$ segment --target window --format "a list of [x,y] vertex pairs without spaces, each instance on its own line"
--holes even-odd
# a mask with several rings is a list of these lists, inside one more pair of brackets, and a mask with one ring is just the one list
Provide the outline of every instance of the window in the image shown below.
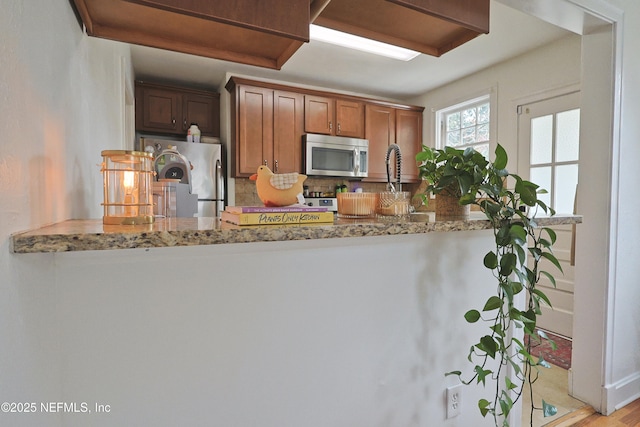
[[436,119],[439,124],[438,128],[439,132],[436,136],[438,149],[448,146],[463,150],[470,146],[481,153],[487,158],[489,158],[490,148],[490,143],[492,135],[491,108],[491,99],[490,94],[442,109],[436,112]]

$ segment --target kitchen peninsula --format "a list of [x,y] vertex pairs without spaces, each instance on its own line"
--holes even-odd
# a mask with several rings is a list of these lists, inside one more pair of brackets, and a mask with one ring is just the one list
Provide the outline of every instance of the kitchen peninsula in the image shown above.
[[[436,221],[434,215],[430,215],[429,221],[425,221],[426,214],[416,215],[414,220],[397,221],[368,219],[337,219],[334,224],[291,225],[279,226],[236,226],[222,222],[215,218],[185,218],[159,219],[153,224],[133,226],[129,225],[117,226],[103,225],[101,220],[71,220],[22,233],[17,233],[12,236],[12,252],[17,253],[37,253],[146,248],[151,248],[282,241],[415,234],[443,232],[485,230],[490,228],[490,223],[478,212],[468,220]],[[581,223],[581,216],[556,216],[541,218],[537,221],[540,226],[549,226]]]
[[[395,425],[409,425],[414,418],[422,425],[448,425],[442,395],[453,382],[444,372],[465,367],[467,350],[479,333],[479,326],[466,324],[463,314],[495,292],[495,277],[483,264],[483,255],[494,247],[493,235],[487,220],[437,221],[418,216],[421,222],[397,222],[337,219],[334,224],[302,226],[235,226],[207,217],[159,221],[147,227],[104,227],[101,220],[71,220],[12,236],[13,258],[28,270],[47,264],[58,301],[64,342],[79,342],[64,353],[65,363],[74,368],[65,381],[76,386],[75,396],[108,403],[116,409],[102,425],[184,425],[179,417],[188,412],[201,425],[323,426],[380,425],[379,420],[396,419]],[[456,418],[457,425],[492,426],[475,411],[469,409]],[[559,216],[538,220],[540,226],[581,223],[580,216]],[[486,396],[486,390],[474,385],[464,389],[467,403]],[[135,398],[140,396],[151,396],[141,412]],[[46,292],[50,287],[40,284],[29,289],[36,293]],[[179,385],[175,389],[165,389],[168,375]]]

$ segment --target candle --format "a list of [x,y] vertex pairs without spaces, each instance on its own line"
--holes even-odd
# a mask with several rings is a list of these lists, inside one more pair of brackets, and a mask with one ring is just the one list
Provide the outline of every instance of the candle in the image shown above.
[[125,205],[125,216],[129,217],[133,217],[137,216],[137,206],[132,206],[137,204],[135,186],[135,173],[132,171],[124,171],[124,176],[123,183],[125,191],[124,203]]

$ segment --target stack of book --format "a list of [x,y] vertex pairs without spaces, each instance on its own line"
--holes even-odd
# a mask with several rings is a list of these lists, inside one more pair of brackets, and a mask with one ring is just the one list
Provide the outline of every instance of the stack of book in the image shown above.
[[334,214],[325,207],[313,207],[302,205],[292,205],[283,207],[245,206],[227,206],[221,215],[221,220],[227,222],[237,225],[272,225],[295,224],[333,223],[334,218]]

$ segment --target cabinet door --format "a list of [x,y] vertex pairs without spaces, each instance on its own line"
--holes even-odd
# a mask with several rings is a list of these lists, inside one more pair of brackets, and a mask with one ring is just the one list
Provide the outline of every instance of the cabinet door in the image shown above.
[[273,157],[274,171],[279,173],[302,172],[302,136],[304,133],[304,96],[300,94],[275,90],[273,97],[274,102],[273,123]]
[[363,103],[359,102],[342,100],[336,100],[336,125],[335,134],[339,136],[362,138],[364,137],[364,112]]
[[248,176],[256,172],[259,166],[265,164],[270,168],[274,168],[272,163],[273,155],[273,90],[247,86],[240,86],[238,96],[238,135],[236,157],[236,176]]
[[400,147],[402,155],[402,182],[419,182],[419,172],[415,158],[416,154],[422,149],[422,112],[416,111],[400,110],[396,110],[396,144]]
[[395,142],[395,108],[367,104],[365,107],[365,137],[369,142],[369,172],[366,181],[381,182],[386,182],[387,180],[385,157],[389,145]]
[[309,95],[305,95],[305,119],[304,121],[305,131],[309,133],[328,134],[334,134],[333,123],[335,99]]
[[191,123],[197,124],[202,134],[212,136],[219,136],[220,132],[219,115],[219,97],[185,93],[183,96],[183,111],[182,130],[186,133]]
[[141,130],[157,132],[182,133],[181,94],[176,91],[148,87],[142,89],[142,117]]

